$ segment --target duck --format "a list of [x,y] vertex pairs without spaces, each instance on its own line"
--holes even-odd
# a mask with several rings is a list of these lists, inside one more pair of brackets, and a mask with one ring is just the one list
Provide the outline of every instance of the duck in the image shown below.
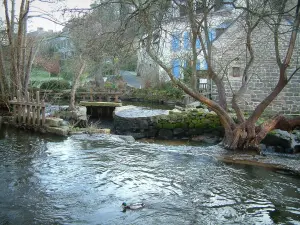
[[137,203],[129,204],[129,205],[125,202],[122,203],[123,211],[124,212],[126,212],[127,209],[134,210],[140,209],[145,207],[145,204],[143,203]]

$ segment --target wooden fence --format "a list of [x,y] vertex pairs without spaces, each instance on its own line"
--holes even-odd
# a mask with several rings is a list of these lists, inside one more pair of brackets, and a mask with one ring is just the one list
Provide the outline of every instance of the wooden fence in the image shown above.
[[30,125],[36,125],[40,126],[45,124],[45,104],[44,100],[40,101],[40,94],[38,90],[36,93],[36,98],[30,97],[29,92],[27,92],[25,97],[21,97],[21,94],[19,90],[17,93],[17,97],[14,97],[12,101],[8,101],[13,108],[13,121],[14,123],[19,125],[23,124]]

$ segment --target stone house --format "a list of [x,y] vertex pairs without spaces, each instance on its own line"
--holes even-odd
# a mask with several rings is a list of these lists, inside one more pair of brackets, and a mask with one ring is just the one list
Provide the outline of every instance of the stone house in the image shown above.
[[[240,103],[245,111],[251,111],[273,90],[277,83],[279,78],[279,67],[277,63],[274,42],[274,34],[267,24],[262,24],[256,28],[252,34],[252,43],[254,54],[253,64],[248,71],[249,82],[248,87]],[[242,81],[242,77],[246,64],[250,57],[249,52],[246,51],[246,35],[244,27],[245,23],[244,17],[242,14],[237,21],[231,24],[226,30],[218,39],[214,41],[212,51],[214,68],[217,70],[217,73],[223,75],[227,82],[225,82],[226,93],[229,104],[230,104],[232,93],[236,92],[241,87]],[[298,71],[293,76],[289,83],[271,104],[267,109],[268,112],[290,114],[300,114],[300,72]],[[285,17],[282,22],[282,26],[279,29],[280,36],[278,45],[281,61],[285,57],[289,42],[292,26],[292,17]],[[288,78],[300,64],[299,60],[300,54],[300,37],[298,36],[292,59],[287,71]],[[216,90],[213,84],[213,99],[216,99]]]
[[[242,75],[245,69],[246,61],[249,60],[249,54],[246,50],[245,37],[245,19],[243,11],[234,9],[224,5],[213,12],[209,17],[209,34],[212,41],[212,52],[213,66],[219,76],[223,76],[229,106],[231,105],[230,101],[233,92],[237,91],[241,84]],[[248,77],[251,77],[247,90],[243,96],[241,104],[243,109],[251,111],[275,87],[279,77],[279,69],[276,58],[274,43],[274,34],[267,25],[262,23],[252,34],[253,46],[255,57],[252,65],[248,72]],[[189,33],[190,27],[185,16],[180,16],[180,9],[174,11],[175,16],[169,21],[163,24],[163,32],[157,34],[157,45],[159,50],[160,58],[170,66],[175,77],[183,79],[184,77],[187,65],[191,62],[191,50],[189,44]],[[299,114],[300,110],[300,76],[299,71],[293,76],[288,85],[269,107],[267,110],[273,112],[279,112],[287,114]],[[156,81],[168,80],[166,72],[152,61],[142,47],[139,52],[138,72],[143,76],[147,76]],[[283,24],[280,28],[280,37],[279,47],[281,59],[284,57],[289,41],[292,20],[292,16],[283,18]],[[288,70],[288,74],[292,74],[295,68],[299,67],[300,45],[300,39],[298,37],[292,61]],[[217,98],[215,85],[204,77],[199,79],[199,90],[205,86],[211,93],[213,100]],[[199,73],[207,71],[207,65],[201,51],[199,51],[196,64],[196,68]],[[196,44],[197,49],[200,49],[200,44],[198,40]]]

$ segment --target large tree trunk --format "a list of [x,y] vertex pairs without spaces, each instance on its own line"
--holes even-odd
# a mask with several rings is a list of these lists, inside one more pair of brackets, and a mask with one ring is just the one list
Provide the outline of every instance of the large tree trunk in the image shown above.
[[70,97],[69,110],[74,110],[75,108],[75,96],[76,92],[79,82],[81,76],[84,71],[86,64],[86,62],[84,60],[80,59],[80,68],[78,72],[75,76],[73,82],[71,90]]
[[244,123],[238,125],[232,130],[225,130],[225,135],[223,140],[223,144],[226,149],[233,150],[255,150],[260,151],[259,145],[269,132],[275,129],[279,129],[287,131],[290,131],[294,129],[298,126],[300,126],[300,116],[292,119],[288,119],[281,115],[277,115],[272,118],[261,125],[257,126],[249,120]]
[[1,94],[3,98],[4,98],[4,97],[7,93],[7,85],[6,78],[7,74],[6,73],[4,59],[2,50],[2,46],[0,46],[0,82],[1,80],[0,84]]

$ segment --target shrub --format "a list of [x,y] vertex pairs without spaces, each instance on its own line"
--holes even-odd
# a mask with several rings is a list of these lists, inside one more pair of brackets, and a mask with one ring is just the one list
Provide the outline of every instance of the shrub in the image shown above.
[[57,91],[59,90],[70,89],[70,85],[68,81],[64,80],[49,80],[51,81],[47,81],[41,84],[40,89],[47,90],[53,90]]

